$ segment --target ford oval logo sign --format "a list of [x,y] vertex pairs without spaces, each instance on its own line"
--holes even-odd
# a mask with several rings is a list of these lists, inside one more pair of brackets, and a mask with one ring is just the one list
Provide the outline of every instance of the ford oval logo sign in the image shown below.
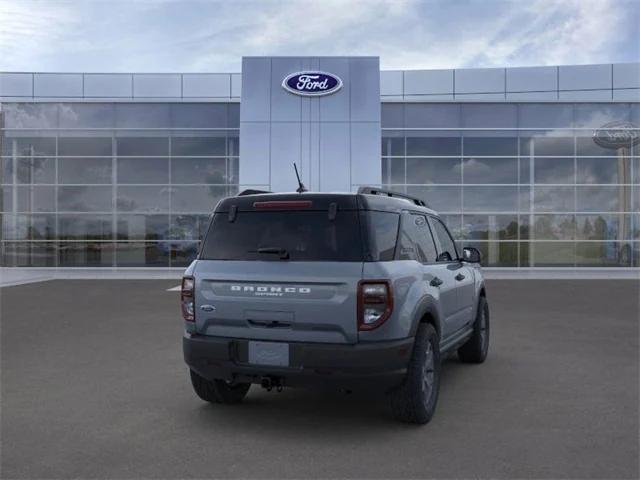
[[283,80],[282,87],[291,93],[304,96],[321,96],[334,93],[342,88],[342,80],[338,77],[330,73],[318,71],[306,71],[302,72],[297,72],[289,75]]
[[640,132],[637,126],[625,121],[615,121],[605,124],[594,132],[593,137],[594,142],[604,148],[615,149],[625,147],[629,148],[633,145],[640,143]]

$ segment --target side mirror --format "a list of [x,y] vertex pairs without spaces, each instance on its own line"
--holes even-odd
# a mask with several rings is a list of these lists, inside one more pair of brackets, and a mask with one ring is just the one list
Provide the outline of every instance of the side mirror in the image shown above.
[[471,247],[464,247],[463,250],[462,260],[469,263],[481,263],[481,255],[479,250],[475,248]]

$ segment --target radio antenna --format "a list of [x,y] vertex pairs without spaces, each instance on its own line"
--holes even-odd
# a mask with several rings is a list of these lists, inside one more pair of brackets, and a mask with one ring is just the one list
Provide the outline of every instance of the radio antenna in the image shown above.
[[299,186],[296,190],[297,193],[301,193],[309,191],[307,189],[302,182],[300,178],[296,163],[294,161],[293,166],[294,166],[295,172]]

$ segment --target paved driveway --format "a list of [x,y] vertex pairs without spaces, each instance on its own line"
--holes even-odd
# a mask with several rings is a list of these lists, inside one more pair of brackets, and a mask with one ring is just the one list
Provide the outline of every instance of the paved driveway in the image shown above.
[[297,390],[268,393],[254,386],[243,406],[210,406],[198,400],[192,392],[181,356],[181,329],[176,292],[165,291],[176,282],[159,280],[152,281],[88,280],[37,283],[0,289],[1,337],[1,478],[40,478],[329,477],[550,478],[636,478],[638,474],[638,350],[639,282],[627,280],[540,281],[536,280],[492,281],[488,284],[493,323],[492,349],[485,365],[468,367],[452,359],[445,363],[440,402],[434,420],[424,428],[396,423],[387,415],[383,399],[365,395],[347,395]]

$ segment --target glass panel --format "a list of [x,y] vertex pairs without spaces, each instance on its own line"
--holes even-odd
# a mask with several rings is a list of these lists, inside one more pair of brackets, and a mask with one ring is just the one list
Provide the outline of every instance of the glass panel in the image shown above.
[[170,104],[156,104],[152,103],[146,104],[119,103],[115,105],[116,123],[116,127],[121,128],[167,128],[171,126],[170,115]]
[[240,103],[227,103],[228,113],[228,122],[227,124],[229,128],[240,128]]
[[0,205],[0,211],[10,212],[14,210],[13,199],[13,187],[1,186],[0,189],[2,193],[2,202]]
[[404,104],[381,103],[381,122],[382,128],[404,128]]
[[75,186],[73,187],[58,187],[58,210],[61,212],[71,212],[75,211],[82,212],[108,212],[112,210],[112,188],[100,186]]
[[223,132],[220,136],[214,137],[200,137],[196,136],[188,137],[172,137],[171,152],[173,156],[222,156],[226,155],[226,139]]
[[534,182],[537,183],[564,184],[572,184],[575,182],[574,169],[574,158],[538,158],[540,157],[534,159]]
[[631,217],[633,217],[632,221],[633,221],[631,234],[630,238],[632,238],[635,240],[640,240],[640,214],[635,214]]
[[229,184],[239,184],[239,158],[228,158],[228,180]]
[[197,184],[201,183],[210,184],[224,184],[229,183],[227,178],[226,169],[226,160],[223,158],[172,158],[171,169],[172,180],[174,184]]
[[583,212],[604,212],[629,211],[630,207],[631,186],[578,186],[576,189],[576,211]]
[[178,128],[225,128],[229,126],[227,120],[227,104],[223,103],[187,103],[183,104],[171,104],[172,118],[172,126]]
[[522,128],[570,128],[573,124],[573,104],[529,104],[525,103],[518,106],[519,114],[519,126]]
[[[442,155],[453,156],[461,154],[461,138],[458,136],[431,136],[435,133],[427,132],[407,132],[406,147],[407,151],[407,155],[414,156],[437,156]],[[441,132],[435,135],[442,135]]]
[[574,240],[576,233],[576,221],[574,215],[534,215],[533,238],[543,240]]
[[461,104],[461,115],[464,128],[465,127],[489,128],[493,127],[504,128],[513,128],[517,127],[517,106],[512,104]]
[[57,128],[58,106],[55,104],[41,103],[3,103],[2,109],[5,119],[5,128]]
[[404,107],[405,116],[404,127],[409,128],[457,128],[461,126],[461,110],[460,105],[450,104],[406,103]]
[[198,253],[199,249],[199,242],[186,242],[173,242],[171,245],[171,259],[170,257],[171,267],[186,267],[194,260]]
[[461,239],[463,235],[462,224],[462,215],[441,215],[440,218],[445,224],[454,238],[455,239]]
[[4,214],[2,220],[3,227],[2,236],[3,240],[54,240],[56,237],[55,231],[56,227],[54,215],[14,215]]
[[518,220],[517,215],[464,215],[462,221],[463,228],[461,238],[475,240],[518,240]]
[[518,267],[518,242],[464,242],[460,242],[460,246],[471,247],[477,248],[481,254],[481,263],[483,267]]
[[518,140],[514,137],[475,137],[465,136],[463,139],[463,152],[465,156],[516,156],[518,153]]
[[419,198],[425,201],[429,207],[441,213],[448,212],[461,212],[461,202],[462,198],[461,187],[449,186],[411,186],[406,188],[408,194]]
[[142,267],[146,266],[165,267],[169,267],[169,260],[170,244],[162,242],[156,243],[146,243],[120,242],[116,244],[116,264],[120,267]]
[[577,225],[577,238],[581,240],[623,240],[632,239],[633,235],[631,223],[631,215],[620,214],[616,215],[599,214],[597,215],[576,215]]
[[460,184],[462,180],[461,167],[461,160],[457,158],[407,158],[407,184]]
[[464,211],[469,212],[518,212],[518,187],[511,187],[495,186],[493,187],[465,187],[464,192]]
[[384,184],[403,184],[406,182],[405,175],[405,166],[406,162],[404,158],[382,158],[383,171],[382,178]]
[[58,181],[62,184],[106,184],[112,182],[112,158],[59,158],[58,163]]
[[631,243],[611,242],[578,242],[576,245],[576,266],[585,267],[628,267],[632,266],[632,250],[633,248]]
[[630,121],[630,108],[629,104],[619,103],[621,104],[586,104],[576,103],[574,107],[575,123],[575,127],[591,127],[598,128],[612,121]]
[[113,235],[112,222],[112,215],[78,214],[72,215],[59,215],[58,222],[59,234],[59,238],[63,240],[111,240]]
[[105,103],[86,104],[76,103],[65,103],[60,104],[59,117],[60,128],[109,128],[114,126],[114,108],[113,104]]
[[593,132],[589,131],[590,132],[579,132],[578,135],[584,135],[588,133],[590,135],[586,137],[579,136],[576,140],[576,147],[577,155],[592,156],[617,156],[622,153],[622,149],[606,148],[599,145],[594,141]]
[[172,188],[172,209],[174,212],[197,213],[209,213],[213,211],[218,201],[228,195],[226,187],[216,186],[197,186],[181,187],[177,186]]
[[112,156],[112,141],[111,137],[61,137],[58,141],[58,156]]
[[2,244],[3,248],[2,265],[8,267],[56,267],[56,247],[55,243],[39,242],[23,242],[17,243],[7,242]]
[[58,254],[58,263],[60,267],[111,267],[113,264],[114,248],[114,244],[110,242],[98,242],[94,243],[74,242],[60,243]]
[[117,210],[123,212],[146,212],[153,213],[168,212],[169,208],[169,193],[171,189],[169,186],[137,186],[133,187],[119,186],[117,192],[117,201],[116,199]]
[[529,184],[531,181],[531,163],[530,158],[526,157],[522,157],[520,160],[520,184]]
[[[640,184],[640,157],[638,157],[633,159],[633,183],[638,184]],[[640,147],[636,147],[636,148],[640,148]]]
[[631,163],[630,158],[605,158],[577,158],[577,183],[631,183]]
[[[17,182],[23,184],[50,184],[55,183],[55,158],[16,158],[17,168]],[[13,179],[11,175],[12,169],[10,169],[3,181],[6,183],[11,183]],[[10,159],[6,162],[10,165],[14,162]]]
[[172,239],[187,240],[201,240],[208,229],[210,219],[210,215],[176,215],[171,217],[171,226],[170,230]]
[[118,156],[143,156],[147,157],[158,156],[169,156],[169,137],[119,137],[115,139],[117,144],[116,146]]
[[530,254],[529,261],[531,267],[537,266],[542,267],[546,266],[565,267],[574,266],[575,260],[575,244],[572,242],[532,242],[528,245]]
[[168,215],[126,215],[120,214],[117,218],[117,240],[162,240],[168,237],[169,229],[169,219]]
[[227,154],[230,156],[239,156],[239,131],[227,131],[227,147],[228,149]]
[[518,158],[463,158],[463,176],[465,184],[480,184],[484,183],[491,184],[498,184],[502,183],[513,184],[518,184]]
[[118,183],[123,184],[165,184],[169,183],[169,158],[117,158],[117,173]]
[[[17,201],[17,212],[55,212],[55,188],[50,186],[20,186],[16,187]],[[10,199],[5,210],[16,207]]]
[[523,136],[520,140],[520,155],[551,156],[574,156],[574,137],[544,136],[545,132],[540,132],[540,136],[530,137]]
[[404,147],[405,141],[403,132],[383,132],[382,143],[382,156],[400,156],[405,155],[405,151]]
[[533,210],[540,212],[571,212],[575,211],[574,191],[574,187],[546,187],[536,186],[534,189],[534,199]]
[[2,142],[2,154],[8,156],[56,156],[56,141],[55,137],[17,137],[9,136],[13,133],[8,131],[8,136]]

